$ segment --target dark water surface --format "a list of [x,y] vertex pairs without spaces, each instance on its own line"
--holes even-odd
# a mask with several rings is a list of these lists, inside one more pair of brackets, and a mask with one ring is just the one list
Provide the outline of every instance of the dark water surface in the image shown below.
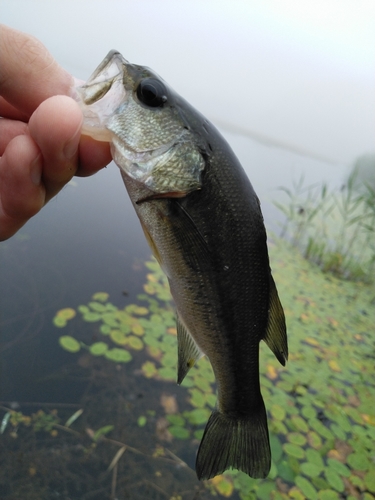
[[58,309],[86,302],[95,291],[107,291],[118,306],[125,304],[124,291],[130,300],[134,300],[136,294],[141,292],[144,272],[143,263],[150,254],[117,168],[112,166],[89,179],[75,178],[71,184],[36,217],[32,220],[13,238],[0,245],[0,274],[2,365],[0,399],[8,401],[56,401],[65,398],[51,387],[48,392],[38,387],[38,381],[41,375],[47,373],[63,360],[65,354],[57,344],[51,320]]

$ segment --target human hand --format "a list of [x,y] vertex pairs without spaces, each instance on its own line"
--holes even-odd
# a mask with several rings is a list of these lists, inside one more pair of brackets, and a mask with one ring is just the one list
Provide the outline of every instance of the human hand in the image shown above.
[[82,114],[78,104],[68,96],[74,80],[53,58],[44,46],[35,38],[0,24],[0,202],[0,241],[9,238],[46,204],[74,175],[85,176],[91,175],[112,161],[108,143],[98,142],[87,136],[81,136]]

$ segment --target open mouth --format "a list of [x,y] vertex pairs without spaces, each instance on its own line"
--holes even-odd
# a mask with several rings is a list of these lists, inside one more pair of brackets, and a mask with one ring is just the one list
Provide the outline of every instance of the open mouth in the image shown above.
[[74,88],[72,97],[77,101],[81,108],[84,117],[82,131],[83,135],[88,135],[99,141],[111,142],[113,134],[107,128],[107,124],[109,120],[122,104],[126,102],[126,92],[123,83],[123,75],[125,59],[116,51],[111,51],[102,62],[85,83],[79,85]]

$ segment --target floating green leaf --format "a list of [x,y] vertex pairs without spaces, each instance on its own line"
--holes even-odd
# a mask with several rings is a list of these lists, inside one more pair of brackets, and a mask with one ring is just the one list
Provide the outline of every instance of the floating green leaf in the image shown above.
[[70,308],[66,308],[59,310],[56,314],[57,317],[62,318],[65,320],[69,320],[75,317],[76,316],[76,312],[74,309]]
[[143,416],[138,417],[137,421],[137,425],[140,427],[144,427],[146,425],[147,421],[147,417],[146,417],[142,415]]
[[154,362],[146,361],[142,366],[141,368],[143,373],[146,378],[150,378],[154,377],[157,373],[157,370]]
[[[128,339],[126,335],[120,330],[111,330],[110,333],[110,337],[113,342],[119,345],[125,345],[128,343]],[[109,328],[107,324],[106,326]]]
[[66,319],[62,317],[56,316],[53,319],[53,323],[56,327],[61,328],[65,327],[67,323]]
[[89,305],[90,309],[96,312],[101,313],[105,312],[106,310],[106,306],[98,302],[91,302],[87,305]]
[[144,315],[148,314],[149,311],[148,310],[146,307],[135,307],[133,311],[135,314],[140,315]]
[[171,434],[175,437],[179,439],[188,439],[190,436],[190,432],[186,428],[177,426],[170,426],[168,429]]
[[199,425],[206,424],[211,412],[208,410],[204,408],[197,408],[189,412],[186,412],[185,415],[189,422],[193,425]]
[[279,405],[273,405],[270,410],[273,417],[274,418],[277,420],[284,421],[286,414],[285,409]]
[[108,300],[109,296],[109,294],[105,292],[96,292],[92,297],[92,298],[94,301],[105,302]]
[[131,361],[132,357],[130,353],[127,350],[118,348],[114,348],[106,350],[104,354],[106,358],[111,360],[115,362],[121,362],[125,363]]
[[265,483],[261,484],[257,490],[257,498],[261,499],[262,500],[268,500],[272,497],[272,493],[277,490],[276,484],[273,482],[263,482]]
[[278,463],[278,473],[281,478],[290,483],[294,483],[295,473],[287,461],[283,460],[282,462]]
[[159,376],[163,379],[165,380],[176,381],[177,375],[177,373],[175,369],[167,367],[164,367],[158,370],[158,372]]
[[363,452],[357,452],[350,454],[347,459],[347,462],[350,466],[353,469],[361,471],[365,471],[368,470],[369,466],[369,461],[365,453]]
[[285,443],[283,446],[284,451],[289,455],[296,458],[300,459],[304,458],[305,454],[305,451],[299,446],[289,443]]
[[314,477],[318,476],[322,472],[322,468],[315,464],[310,462],[305,462],[301,464],[301,472],[305,475],[309,477]]
[[326,478],[328,482],[335,490],[339,492],[343,492],[345,488],[342,480],[335,470],[331,468],[327,468],[324,472]]
[[297,476],[295,479],[295,482],[298,487],[302,492],[308,500],[314,500],[318,499],[316,490],[308,480],[301,476]]
[[75,353],[79,351],[81,347],[80,343],[74,338],[70,336],[60,336],[59,341],[60,345],[66,350],[72,353]]
[[315,449],[320,449],[322,446],[322,440],[320,436],[315,432],[314,431],[310,431],[309,433],[308,431],[307,437],[309,444],[309,445]]
[[191,396],[190,401],[190,403],[194,406],[198,408],[202,408],[205,406],[206,400],[205,396],[200,390],[196,389],[190,389],[189,391]]
[[166,416],[167,419],[172,425],[180,427],[183,427],[186,423],[185,419],[180,415],[176,414],[171,414]]
[[194,438],[200,441],[203,437],[204,431],[204,429],[200,429],[195,431],[194,432]]
[[373,465],[368,472],[366,474],[364,478],[364,482],[367,489],[369,491],[373,493],[375,493],[375,468]]
[[340,476],[348,477],[352,474],[351,473],[348,467],[344,464],[334,459],[330,458],[328,458],[327,463],[328,466],[337,472]]
[[306,452],[306,457],[309,462],[314,464],[318,466],[321,470],[324,468],[324,463],[321,454],[317,451],[313,449],[307,449]]
[[300,434],[296,432],[292,432],[287,435],[288,442],[301,446],[305,445],[307,441],[306,437],[302,434]]
[[101,315],[97,313],[93,312],[88,312],[84,314],[84,320],[88,322],[95,322],[100,320],[101,319]]
[[270,442],[271,452],[273,460],[277,463],[281,458],[283,454],[282,446],[280,441],[277,436],[273,435],[270,435]]
[[302,417],[298,416],[292,416],[291,419],[291,421],[293,425],[296,429],[306,433],[309,431],[309,428],[306,422]]
[[108,349],[108,345],[106,343],[102,342],[97,342],[93,344],[92,344],[89,348],[90,353],[95,356],[100,356],[104,354],[105,354]]
[[129,347],[135,350],[142,350],[144,346],[144,345],[141,339],[132,335],[131,334],[128,338],[128,343]]
[[340,500],[340,497],[337,492],[336,492],[332,490],[320,490],[318,494],[318,499],[321,500]]

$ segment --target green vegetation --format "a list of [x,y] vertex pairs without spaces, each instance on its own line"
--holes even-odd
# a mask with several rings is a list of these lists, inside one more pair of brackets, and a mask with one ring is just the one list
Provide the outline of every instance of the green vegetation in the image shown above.
[[[318,267],[311,265],[286,243],[279,240],[270,250],[273,270],[287,318],[290,352],[290,358],[286,368],[281,367],[266,346],[261,347],[261,380],[262,390],[269,413],[269,423],[273,461],[270,476],[265,480],[256,480],[236,471],[230,471],[206,483],[212,493],[230,497],[237,493],[242,500],[269,499],[279,500],[287,498],[317,500],[332,500],[341,498],[370,500],[375,498],[375,398],[374,365],[375,358],[373,326],[375,322],[374,309],[371,305],[372,287],[364,283],[343,281],[329,274],[322,274]],[[91,344],[69,335],[60,336],[60,345],[69,352],[88,351],[94,356],[102,356],[117,363],[130,362],[138,350],[147,353],[147,359],[142,359],[139,369],[145,378],[175,383],[177,358],[175,321],[166,279],[155,261],[145,263],[149,270],[145,291],[139,298],[143,305],[132,304],[120,309],[110,303],[106,294],[95,294],[90,302],[77,308],[82,320],[95,323],[95,331],[99,332],[102,338]],[[174,390],[184,400],[184,387],[189,399],[185,410],[179,411],[164,405],[167,427],[166,431],[171,439],[188,443],[195,448],[216,400],[212,369],[207,359],[203,358],[189,372],[180,389]],[[148,426],[146,415],[137,415],[138,427]],[[71,318],[64,321],[68,325],[81,320],[70,313]],[[54,320],[55,326],[64,327],[55,320],[62,316],[59,311]],[[118,354],[114,357],[107,354],[115,350]]]
[[330,191],[326,184],[309,186],[305,187],[302,177],[298,182],[294,183],[292,189],[281,188],[288,198],[286,203],[274,203],[282,212],[287,217],[282,229],[281,236],[287,238],[293,246],[299,249],[305,258],[318,265],[325,272],[330,272],[336,276],[351,280],[373,283],[375,275],[375,187],[368,182],[361,182],[358,173],[358,169],[354,168],[345,185],[339,190]]

